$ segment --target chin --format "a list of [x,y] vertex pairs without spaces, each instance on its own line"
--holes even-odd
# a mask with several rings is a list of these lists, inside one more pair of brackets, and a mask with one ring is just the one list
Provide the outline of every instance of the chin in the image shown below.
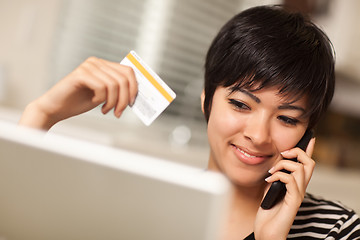
[[235,179],[230,179],[230,180],[235,186],[243,188],[257,188],[263,186],[265,186],[263,185],[267,183],[262,179],[261,181],[246,181]]
[[236,171],[228,171],[230,172],[225,172],[225,174],[232,183],[237,186],[242,187],[247,187],[245,188],[252,187],[259,187],[265,185],[266,185],[265,179],[267,176],[267,174],[259,174],[259,172],[253,173],[255,172],[241,171],[242,172]]

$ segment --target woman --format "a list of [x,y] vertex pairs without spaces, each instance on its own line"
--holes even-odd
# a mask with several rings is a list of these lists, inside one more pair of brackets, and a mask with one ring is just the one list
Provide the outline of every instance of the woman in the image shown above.
[[[360,219],[354,212],[336,203],[318,199],[306,193],[306,188],[311,178],[315,164],[311,156],[314,148],[315,140],[311,140],[305,152],[295,146],[307,129],[312,129],[330,104],[334,91],[334,60],[332,46],[326,35],[302,15],[288,12],[280,7],[254,7],[237,15],[224,25],[211,45],[206,58],[205,71],[205,86],[201,97],[202,107],[208,126],[208,135],[210,150],[208,169],[225,174],[233,184],[234,191],[228,218],[223,228],[223,239],[335,239],[360,239]],[[102,109],[104,114],[113,109],[115,116],[119,117],[128,104],[132,103],[136,97],[137,89],[136,79],[131,68],[101,59],[91,57],[42,96],[27,106],[20,121],[22,125],[48,130],[56,123],[62,120],[87,111],[104,102]],[[284,198],[268,211],[259,206],[270,184],[279,180],[285,184],[287,190]],[[283,158],[297,158],[298,162],[288,161]],[[283,169],[287,170],[291,174],[284,173]]]

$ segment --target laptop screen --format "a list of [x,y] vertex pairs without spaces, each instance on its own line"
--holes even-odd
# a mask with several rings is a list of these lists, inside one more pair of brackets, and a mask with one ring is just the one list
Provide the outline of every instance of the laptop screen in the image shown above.
[[166,239],[178,240],[189,239],[217,239],[222,220],[224,216],[230,190],[230,184],[222,175],[196,168],[136,153],[61,136],[18,127],[10,123],[0,122],[0,239],[12,240],[21,239],[33,240],[52,239]]

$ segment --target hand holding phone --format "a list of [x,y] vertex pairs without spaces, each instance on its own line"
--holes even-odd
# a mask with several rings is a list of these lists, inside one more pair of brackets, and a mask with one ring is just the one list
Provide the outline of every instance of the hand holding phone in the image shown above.
[[[261,204],[262,209],[268,209],[272,208],[275,204],[281,200],[282,200],[286,193],[286,188],[285,184],[280,181],[275,181],[277,182],[273,182],[271,186]],[[304,151],[305,151],[307,146],[309,142],[313,136],[313,131],[309,129],[308,129],[295,147],[298,147]],[[296,157],[292,159],[286,159],[293,161],[297,162],[297,161]],[[282,170],[284,172],[289,173],[291,173],[285,170]]]

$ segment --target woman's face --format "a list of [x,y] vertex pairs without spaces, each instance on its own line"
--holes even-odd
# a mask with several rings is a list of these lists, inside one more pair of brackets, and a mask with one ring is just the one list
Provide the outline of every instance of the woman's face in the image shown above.
[[245,89],[238,89],[232,92],[231,88],[218,87],[215,92],[213,98],[210,116],[208,122],[208,136],[210,147],[209,169],[222,172],[228,176],[232,182],[240,186],[254,186],[260,184],[264,184],[264,179],[269,169],[278,161],[282,158],[280,153],[286,150],[293,148],[304,134],[308,124],[308,118],[304,117],[306,109],[306,98],[301,98],[295,102],[289,102],[280,96],[277,88],[268,88],[252,92]]

